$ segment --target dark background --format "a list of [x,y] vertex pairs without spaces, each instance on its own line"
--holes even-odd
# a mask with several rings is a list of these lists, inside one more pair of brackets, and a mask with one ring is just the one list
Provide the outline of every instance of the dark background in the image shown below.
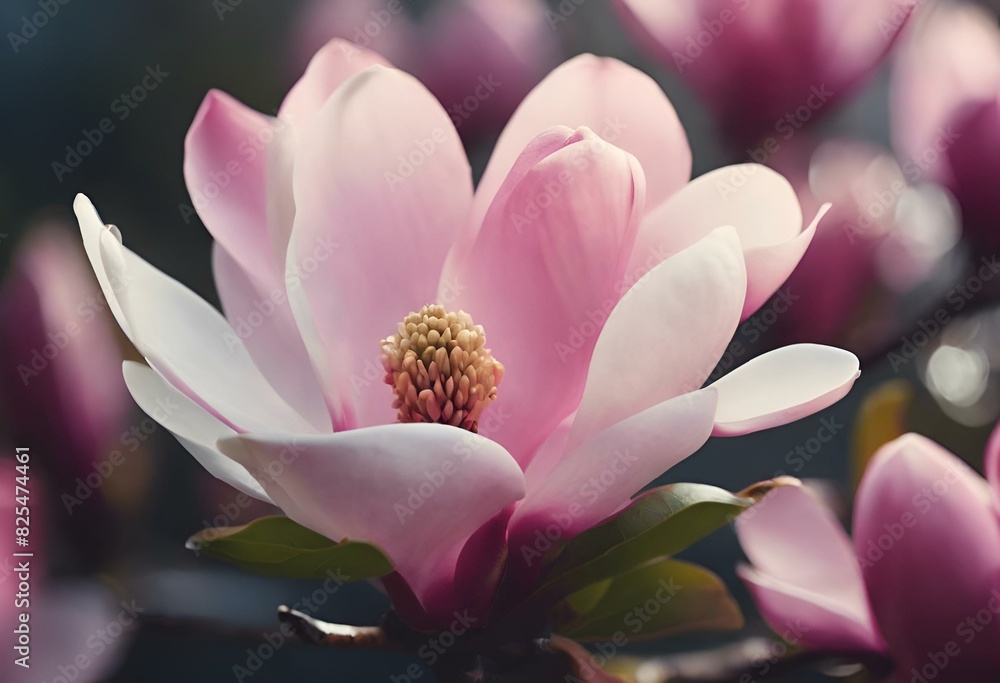
[[[169,3],[71,0],[15,54],[6,38],[0,48],[0,127],[4,141],[0,159],[0,273],[5,270],[22,232],[42,215],[70,216],[74,194],[87,193],[103,215],[123,228],[130,248],[215,303],[209,260],[211,238],[196,216],[187,220],[179,207],[189,203],[182,175],[183,139],[194,113],[209,88],[221,88],[259,111],[272,112],[298,75],[291,66],[290,47],[297,4],[244,0],[221,17],[211,0],[178,0]],[[315,590],[317,583],[280,581],[248,576],[185,550],[184,540],[238,500],[235,493],[216,483],[162,430],[157,430],[136,456],[143,459],[126,481],[145,492],[128,506],[129,518],[115,531],[116,551],[96,575],[123,597],[134,597],[152,613],[216,619],[260,634],[276,630],[275,606],[295,603]],[[865,391],[893,374],[883,359],[874,359],[847,400],[799,423],[730,441],[715,440],[669,474],[669,480],[706,482],[734,490],[780,473],[845,481],[852,420]],[[588,51],[619,57],[646,70],[660,82],[677,109],[693,146],[696,174],[740,159],[720,149],[704,110],[677,79],[638,54],[604,0],[588,0],[554,34],[566,56]],[[251,641],[184,628],[168,628],[137,634],[115,681],[222,681],[235,679],[233,665],[246,665]],[[385,681],[406,671],[409,660],[395,655],[317,651],[295,644],[283,647],[252,676],[252,681]],[[888,144],[885,67],[869,86],[823,126]],[[363,585],[340,588],[317,614],[344,623],[375,623],[387,603],[372,588]],[[724,577],[745,606],[752,631],[764,632],[732,571],[740,553],[731,531],[723,530],[688,553]],[[800,472],[790,468],[785,455],[817,433],[822,417],[846,425]],[[122,121],[114,106],[121,93],[140,83],[148,66],[170,74]],[[115,126],[74,169],[58,178],[52,163],[66,163],[67,151],[109,116]],[[5,0],[0,6],[0,28],[4,32],[21,30],[23,16],[39,11],[35,0]],[[966,453],[974,453],[986,431],[959,431],[940,421],[939,436]],[[673,648],[717,642],[718,638],[686,638],[662,646]],[[472,151],[472,159],[484,159],[489,139]],[[240,510],[241,523],[266,510]],[[69,574],[77,570],[71,562],[55,569]]]

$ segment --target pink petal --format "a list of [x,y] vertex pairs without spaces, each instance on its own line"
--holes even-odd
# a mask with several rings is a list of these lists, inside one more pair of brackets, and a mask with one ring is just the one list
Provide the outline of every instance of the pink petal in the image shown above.
[[854,354],[837,348],[811,344],[798,344],[784,347],[768,352],[749,361],[712,384],[719,391],[719,404],[713,436],[735,436],[789,423],[819,411],[837,402],[846,395],[859,375],[859,361]]
[[998,512],[1000,512],[1000,424],[997,425],[992,432],[986,447],[984,457],[984,474],[992,489]]
[[261,277],[280,277],[294,210],[291,182],[292,162],[298,142],[298,132],[303,130],[334,91],[351,76],[371,65],[386,63],[378,55],[336,38],[323,47],[315,56],[304,74],[288,93],[276,118],[255,112],[224,92],[215,90],[208,92],[185,138],[184,174],[186,183],[195,209],[213,236],[244,269]]
[[808,489],[798,486],[778,487],[756,506],[736,519],[736,529],[742,546],[754,568],[743,568],[740,575],[747,583],[762,614],[775,631],[780,634],[795,627],[800,631],[798,644],[808,648],[881,651],[885,647],[875,625],[851,542],[833,514]]
[[622,294],[624,269],[643,205],[643,177],[634,157],[602,141],[587,128],[575,132],[557,127],[538,137],[525,149],[493,203],[474,244],[452,263],[442,288],[442,298],[448,297],[448,283],[453,283],[454,307],[462,308],[484,327],[489,348],[506,369],[496,404],[490,409],[499,424],[488,434],[503,444],[524,465],[541,442],[577,406],[590,354],[604,320]]
[[659,403],[700,388],[720,359],[738,324],[746,283],[740,243],[733,228],[723,228],[712,233],[693,246],[664,261],[633,285],[611,313],[597,341],[588,372],[585,389],[569,440],[570,450],[601,430]]
[[264,273],[258,275],[245,272],[220,244],[216,243],[213,250],[213,268],[216,285],[225,315],[234,332],[243,342],[260,371],[281,397],[319,431],[333,431],[322,393],[292,311],[283,279],[277,280]]
[[215,309],[180,283],[164,274],[123,246],[117,230],[106,227],[87,198],[79,194],[74,205],[88,253],[105,295],[122,328],[140,353],[177,388],[232,427],[239,430],[277,428],[308,432],[317,431],[278,395],[256,367],[238,335]]
[[249,272],[278,273],[280,262],[273,251],[268,225],[268,186],[275,181],[268,178],[268,168],[275,137],[281,135],[283,127],[281,122],[252,110],[224,92],[213,90],[207,94],[185,138],[184,171],[185,180],[193,206],[215,239]]
[[290,89],[282,103],[278,113],[279,118],[292,124],[297,131],[303,130],[319,112],[331,95],[352,76],[373,65],[392,66],[380,55],[341,38],[334,38],[328,42],[313,56],[301,78]]
[[302,133],[304,141],[295,158],[294,181],[296,215],[289,255],[290,296],[301,300],[292,306],[302,327],[299,309],[309,312],[314,333],[305,330],[306,344],[325,383],[324,390],[336,424],[342,427],[392,421],[391,391],[383,385],[378,341],[391,333],[406,314],[434,301],[444,259],[467,215],[472,195],[471,174],[460,140],[445,111],[415,79],[397,70],[374,66],[353,77],[333,95]]
[[737,575],[743,580],[763,618],[778,635],[805,649],[836,651],[885,651],[885,646],[869,614],[863,617],[845,610],[844,606],[822,593],[816,593],[782,581],[748,566],[737,566]]
[[685,184],[691,174],[691,155],[686,136],[670,102],[656,83],[643,73],[616,60],[582,54],[558,67],[529,94],[511,118],[499,139],[477,190],[473,224],[484,216],[490,203],[523,149],[532,139],[551,126],[588,127],[605,140],[634,155],[639,161],[647,178],[649,206],[655,206]]
[[160,375],[144,364],[127,361],[123,365],[123,372],[128,388],[139,407],[148,415],[174,435],[177,439],[209,473],[239,490],[263,501],[271,502],[264,490],[242,465],[222,454],[215,445],[219,439],[235,436],[236,432],[214,417],[176,389]]
[[[924,666],[930,653],[942,652],[953,642],[961,654],[950,658],[947,668],[947,681],[982,680],[982,672],[1000,670],[1000,621],[996,617],[1000,609],[1000,530],[994,511],[982,495],[981,479],[965,463],[935,443],[919,435],[907,434],[885,445],[873,458],[858,491],[855,506],[855,544],[877,621],[901,671]],[[983,614],[991,618],[983,623]]]
[[382,548],[429,612],[454,600],[454,588],[452,584],[458,553],[470,535],[499,511],[525,494],[521,470],[503,447],[483,437],[450,426],[433,424],[393,424],[320,436],[280,435],[245,435],[221,440],[218,448],[255,474],[269,495],[294,520],[336,541],[346,538],[373,543]]
[[537,477],[540,472],[529,470],[529,494],[518,508],[511,522],[511,558],[530,565],[535,531],[556,524],[562,537],[569,538],[603,520],[627,503],[630,497],[668,469],[700,448],[710,436],[716,401],[715,392],[709,389],[681,395],[639,412],[604,430],[565,454],[552,469]]
[[691,245],[716,228],[729,225],[736,228],[745,252],[747,272],[747,296],[742,318],[746,318],[770,297],[792,272],[810,243],[816,224],[827,208],[822,209],[809,227],[803,230],[801,208],[794,190],[785,178],[768,168],[755,164],[743,164],[721,168],[698,177],[646,216],[641,226],[631,264],[633,268],[652,259],[662,259]]
[[[929,179],[948,185],[952,180],[947,158],[954,134],[964,137],[962,131],[952,129],[969,106],[997,99],[1000,82],[1000,33],[997,29],[995,16],[973,4],[939,4],[927,8],[901,44],[893,70],[890,97],[891,128],[894,146],[905,167],[912,167]],[[943,146],[946,153],[935,154],[929,151]]]

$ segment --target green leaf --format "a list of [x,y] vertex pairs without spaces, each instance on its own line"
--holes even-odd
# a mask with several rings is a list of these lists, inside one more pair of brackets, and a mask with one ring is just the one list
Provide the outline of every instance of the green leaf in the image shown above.
[[249,571],[270,576],[289,578],[327,578],[332,575],[346,583],[381,576],[393,572],[393,566],[380,549],[370,544],[348,540],[338,543],[304,527],[283,516],[267,516],[255,520],[247,525],[206,529],[189,538],[186,544],[187,548],[230,563]]
[[606,521],[570,540],[543,573],[538,585],[541,590],[560,597],[601,580],[613,577],[652,560],[676,554],[729,522],[776,486],[797,483],[795,479],[784,477],[759,483],[737,494],[703,484],[679,483],[651,490],[639,496],[625,509]]
[[[743,625],[743,618],[738,606],[720,579],[708,570],[692,564],[670,559],[663,559],[629,570],[608,581],[599,599],[593,602],[591,593],[584,601],[572,595],[554,609],[554,632],[578,640],[640,640],[667,636],[691,631],[740,629]],[[590,592],[593,588],[587,587],[582,592]]]

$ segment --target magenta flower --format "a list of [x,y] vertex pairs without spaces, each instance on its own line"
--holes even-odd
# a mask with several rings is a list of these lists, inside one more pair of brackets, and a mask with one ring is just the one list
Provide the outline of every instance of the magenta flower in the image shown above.
[[890,102],[894,145],[904,170],[911,180],[929,180],[947,187],[955,196],[961,209],[963,229],[969,236],[992,249],[1000,243],[1000,201],[995,190],[994,179],[1000,175],[1000,36],[996,16],[972,5],[942,3],[929,9],[906,38],[894,68]]
[[840,344],[863,356],[881,349],[902,328],[901,298],[936,269],[960,237],[951,202],[946,193],[933,186],[911,186],[899,164],[888,151],[859,140],[833,139],[817,144],[806,135],[795,139],[770,162],[795,186],[800,201],[807,212],[828,201],[833,206],[818,228],[815,238],[800,263],[782,288],[788,302],[775,301],[774,328],[784,343],[808,341]]
[[355,47],[375,50],[398,67],[418,77],[443,104],[462,136],[498,130],[533,86],[558,62],[558,52],[543,0],[460,0],[435,4],[418,19],[412,18],[404,2],[387,2],[383,0],[363,0],[346,3],[315,0],[304,4],[293,30],[293,60],[298,73],[322,46],[336,36],[351,42]]
[[[529,95],[511,119],[475,192],[463,148],[446,111],[416,79],[384,65],[379,56],[335,41],[321,50],[282,104],[277,122],[216,91],[208,94],[186,138],[185,177],[199,214],[215,238],[214,269],[226,317],[122,245],[118,229],[106,227],[85,196],[75,202],[85,243],[112,310],[149,365],[127,364],[125,378],[137,402],[179,439],[210,472],[249,494],[278,504],[291,519],[334,540],[351,539],[377,544],[391,560],[399,576],[389,582],[397,607],[421,624],[446,623],[455,608],[487,609],[509,541],[511,562],[526,562],[516,544],[557,518],[567,538],[607,517],[656,476],[700,447],[712,435],[737,435],[792,421],[839,400],[858,376],[857,358],[838,349],[803,344],[760,357],[703,389],[741,318],[767,298],[793,268],[809,239],[794,192],[779,175],[754,165],[724,169],[687,185],[691,153],[669,101],[648,77],[618,62],[583,55],[559,68]],[[272,140],[241,156],[247,140]]]
[[833,515],[804,487],[784,487],[775,491],[736,525],[740,540],[753,565],[739,570],[765,619],[778,632],[786,631],[790,623],[798,624],[801,638],[796,644],[809,649],[885,653],[896,663],[896,682],[931,681],[950,683],[985,680],[984,675],[1000,670],[1000,653],[996,647],[1000,633],[1000,432],[996,430],[985,455],[988,483],[958,458],[925,437],[909,433],[883,446],[870,463],[854,502],[854,546]]
[[47,455],[38,460],[36,472],[44,473],[60,510],[66,510],[67,539],[84,562],[93,565],[103,561],[105,553],[114,545],[116,521],[95,482],[125,424],[131,406],[124,382],[117,376],[122,357],[104,297],[95,285],[84,255],[66,224],[45,221],[32,229],[16,251],[12,266],[0,292],[0,355],[8,361],[0,365],[0,420],[8,424],[8,432],[15,445],[28,445]]
[[751,146],[770,134],[779,143],[828,111],[866,81],[883,58],[914,7],[917,0],[813,0],[758,3],[750,0],[684,0],[664,3],[657,0],[617,0],[628,26],[666,67],[678,73],[702,98],[731,143]]
[[59,486],[73,482],[76,476],[87,476],[96,460],[103,458],[112,439],[116,436],[127,411],[128,398],[123,383],[112,377],[122,360],[104,298],[94,285],[82,253],[65,225],[42,224],[19,247],[11,270],[0,293],[0,350],[8,361],[0,366],[0,395],[14,440],[48,451],[55,460],[51,473]]

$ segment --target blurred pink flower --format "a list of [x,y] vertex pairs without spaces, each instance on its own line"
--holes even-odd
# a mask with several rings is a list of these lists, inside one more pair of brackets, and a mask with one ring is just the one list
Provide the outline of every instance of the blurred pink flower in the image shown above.
[[71,483],[75,477],[90,472],[93,462],[101,458],[122,424],[128,408],[128,399],[124,384],[108,373],[116,373],[122,359],[104,298],[95,285],[82,252],[65,225],[47,223],[31,232],[19,249],[0,295],[0,350],[7,361],[0,366],[0,395],[14,440],[50,453],[52,474]]
[[0,417],[8,426],[8,433],[15,446],[29,446],[45,456],[37,459],[34,472],[43,474],[53,493],[52,506],[59,509],[62,537],[87,567],[99,565],[116,542],[116,520],[94,480],[107,465],[108,454],[125,426],[130,404],[125,385],[117,376],[122,356],[104,296],[95,285],[86,260],[67,224],[51,221],[32,228],[14,256],[13,266],[0,291],[0,354],[7,362],[0,364]]
[[730,143],[751,146],[769,133],[789,135],[828,112],[869,79],[919,0],[794,0],[755,2],[748,0],[616,0],[629,27],[663,64],[676,72],[702,97]]
[[[214,270],[226,317],[122,245],[118,228],[107,227],[83,195],[75,205],[91,262],[120,324],[150,365],[126,364],[126,382],[140,406],[173,433],[210,472],[252,496],[278,504],[290,518],[333,539],[351,538],[377,544],[391,559],[405,584],[390,580],[397,608],[408,603],[411,619],[431,626],[457,608],[487,609],[493,598],[488,581],[505,548],[558,519],[567,538],[609,516],[660,473],[698,449],[712,435],[737,435],[792,421],[838,401],[858,377],[858,359],[840,349],[802,344],[763,355],[703,389],[739,322],[767,298],[795,266],[816,225],[803,230],[800,206],[787,180],[760,166],[724,168],[688,184],[691,151],[669,101],[650,78],[615,60],[581,56],[559,67],[529,94],[507,125],[475,192],[466,155],[446,111],[416,79],[386,66],[382,57],[335,40],[320,50],[273,120],[216,91],[208,94],[187,135],[185,175],[195,206],[215,239]],[[245,140],[271,140],[242,157]]]
[[869,465],[854,502],[854,546],[833,515],[804,487],[781,487],[736,524],[740,540],[753,566],[739,569],[766,621],[780,633],[795,623],[802,638],[796,644],[804,648],[887,653],[896,664],[895,681],[953,683],[985,680],[1000,669],[1000,543],[1000,430],[996,430],[987,449],[986,468],[988,483],[952,453],[920,435],[907,434],[882,447]]
[[812,342],[837,343],[863,355],[881,349],[901,326],[900,298],[928,277],[959,239],[951,204],[943,191],[932,187],[911,187],[898,163],[889,152],[860,140],[834,139],[818,144],[804,135],[792,141],[770,160],[775,169],[790,179],[807,213],[827,202],[833,206],[819,226],[813,242],[783,288],[792,302],[770,322],[784,343]]
[[416,76],[440,101],[463,137],[497,129],[504,123],[525,95],[558,61],[557,43],[546,18],[546,6],[542,0],[447,0],[435,3],[417,20],[407,8],[408,0],[362,0],[358,2],[332,2],[328,0],[312,0],[304,5],[293,31],[294,68],[298,74],[317,51],[332,38],[339,37],[351,42],[355,47],[375,50],[396,66]]
[[[53,581],[46,560],[52,548],[47,539],[47,517],[39,504],[48,492],[43,490],[33,468],[47,452],[32,448],[28,462],[29,514],[30,525],[29,546],[21,547],[16,544],[16,529],[26,527],[16,522],[18,516],[24,516],[15,497],[15,485],[24,483],[13,455],[14,447],[4,445],[5,457],[0,458],[0,541],[0,621],[4,626],[0,633],[0,646],[5,654],[0,663],[0,679],[14,683],[22,681],[56,681],[69,675],[78,683],[101,680],[114,670],[125,650],[129,635],[118,620],[119,609],[110,591],[93,582],[78,580]],[[14,631],[19,628],[28,628],[29,651],[16,650],[22,635]],[[30,669],[15,663],[27,653]],[[14,553],[33,552],[32,557],[17,557]],[[26,627],[21,627],[23,614],[27,615]],[[115,634],[109,637],[109,627]],[[22,580],[29,586],[25,591]]]
[[890,101],[893,140],[904,171],[911,180],[924,179],[943,185],[954,194],[961,209],[963,231],[990,249],[1000,245],[1000,198],[996,190],[996,178],[1000,176],[1000,29],[995,15],[974,5],[942,3],[930,6],[908,32],[894,66]]

